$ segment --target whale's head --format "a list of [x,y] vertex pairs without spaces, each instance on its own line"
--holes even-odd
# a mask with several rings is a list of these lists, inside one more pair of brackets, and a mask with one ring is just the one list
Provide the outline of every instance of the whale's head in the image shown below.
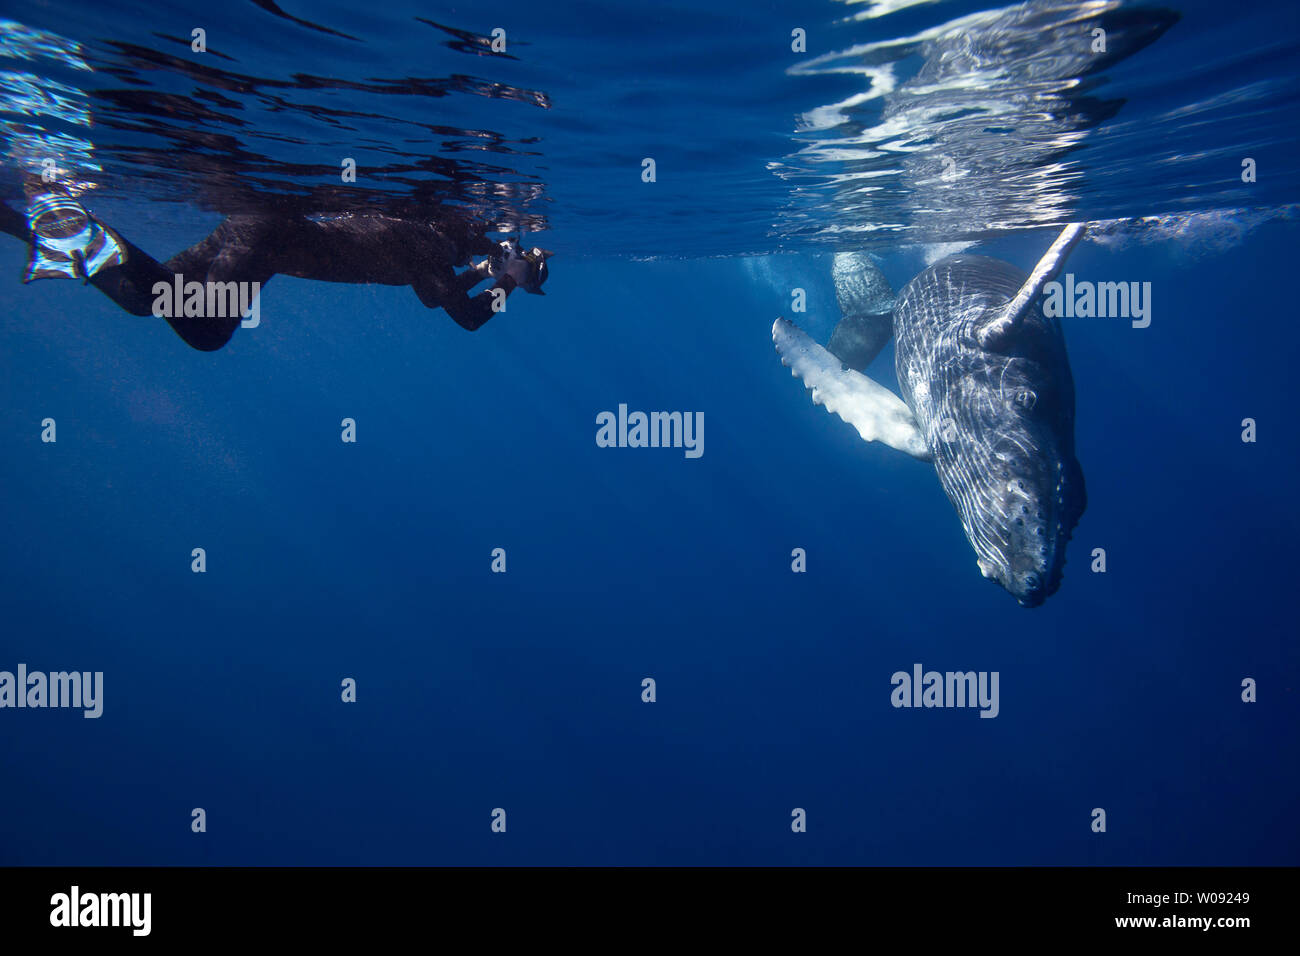
[[1059,324],[1032,305],[1012,333],[999,341],[996,350],[979,346],[973,333],[991,316],[999,314],[1024,282],[1025,274],[1006,263],[981,256],[958,255],[934,265],[905,288],[895,314],[900,384],[926,434],[940,482],[957,512],[982,574],[996,581],[1026,607],[1038,606],[1060,587],[1067,545],[1086,504],[1083,476],[1074,451],[1074,386]]
[[[976,556],[980,573],[999,584],[1026,607],[1036,607],[1060,588],[1067,546],[1086,500],[1082,472],[1071,450],[1061,448],[1053,432],[1029,413],[1009,409],[1002,419],[997,436],[990,441],[960,451],[941,466],[950,472],[944,484],[960,491],[952,499]],[[1018,388],[1019,401],[1033,401],[1039,397],[1031,389]]]

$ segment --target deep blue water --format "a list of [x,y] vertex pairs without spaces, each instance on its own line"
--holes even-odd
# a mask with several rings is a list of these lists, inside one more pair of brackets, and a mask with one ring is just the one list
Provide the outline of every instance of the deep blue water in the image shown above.
[[[0,669],[103,671],[105,713],[0,708],[0,864],[1300,864],[1294,475],[1300,462],[1295,405],[1295,13],[1192,4],[1166,36],[1115,69],[1129,102],[1090,137],[1197,102],[1217,107],[1171,115],[1159,143],[1082,145],[1059,181],[1079,219],[1168,216],[1144,241],[1082,244],[1069,261],[1076,275],[1152,282],[1151,327],[1114,319],[1065,320],[1078,405],[1076,439],[1089,494],[1060,592],[1030,611],[983,577],[931,466],[871,443],[812,403],[774,353],[768,329],[798,287],[808,291],[801,323],[823,342],[838,318],[828,254],[846,243],[803,227],[813,214],[843,215],[829,187],[773,174],[799,150],[795,113],[848,96],[851,75],[789,76],[785,59],[760,54],[802,22],[830,48],[914,33],[980,8],[927,6],[847,25],[842,5],[657,6],[653,15],[605,5],[499,5],[492,14],[530,44],[500,63],[440,46],[444,33],[410,27],[414,15],[486,34],[469,7],[434,14],[390,4],[368,19],[338,3],[302,3],[289,12],[360,38],[349,42],[242,5],[208,30],[233,70],[264,77],[473,75],[548,94],[552,108],[456,90],[444,96],[385,96],[382,115],[345,90],[322,98],[368,114],[345,133],[307,112],[223,106],[248,126],[204,158],[269,191],[336,178],[337,157],[381,145],[404,120],[501,132],[537,155],[490,152],[453,188],[532,182],[491,209],[557,252],[545,298],[512,296],[507,311],[471,335],[403,289],[275,278],[262,294],[262,323],[211,355],[190,350],[159,320],[129,316],[80,282],[21,283],[25,246],[0,236],[0,535]],[[205,236],[220,215],[179,188],[186,166],[139,152],[151,135],[102,96],[90,98],[103,183],[87,204],[144,248],[166,255]],[[107,52],[107,41],[149,45],[182,58],[195,10],[71,3],[3,14]],[[1000,712],[892,708],[890,676],[919,662],[927,669],[1000,672]],[[595,416],[618,407],[704,412],[704,451],[597,448]],[[926,265],[933,241],[971,241],[966,223],[943,235],[931,221],[870,241],[896,289]],[[1050,220],[984,224],[978,249],[1028,269],[1054,234]],[[1225,69],[1186,71],[1186,54],[1218,29]],[[1259,159],[1258,191],[1243,199],[1239,158]],[[872,222],[918,206],[901,190]],[[639,181],[644,155],[660,156],[660,183]],[[135,88],[97,62],[102,89]],[[1162,142],[1187,162],[1145,164]],[[445,133],[428,155],[465,159]],[[871,370],[893,386],[891,350]],[[807,549],[808,573],[791,573],[794,547]],[[207,833],[191,833],[192,808],[207,810]],[[340,441],[341,419],[356,419],[358,442]],[[807,833],[791,832],[791,809],[807,810]],[[357,703],[340,701],[340,681],[357,680]],[[507,549],[507,574],[489,571],[496,547]],[[194,547],[206,549],[207,573],[190,572]],[[57,420],[57,443],[41,442],[42,419]],[[1088,571],[1096,547],[1107,551],[1107,573]],[[1258,681],[1258,703],[1241,701],[1245,677]],[[507,833],[489,830],[496,807],[507,810]],[[1107,832],[1091,832],[1094,807],[1107,810]],[[657,681],[657,701],[641,701],[642,678]],[[1245,417],[1257,420],[1257,442],[1240,440]],[[395,171],[381,189],[414,188]]]

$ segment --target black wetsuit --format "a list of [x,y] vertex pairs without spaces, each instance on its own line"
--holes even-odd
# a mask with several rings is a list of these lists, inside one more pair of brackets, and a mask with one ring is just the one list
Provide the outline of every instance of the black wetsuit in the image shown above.
[[[454,268],[469,264],[470,256],[499,251],[483,230],[461,219],[435,221],[370,213],[349,213],[327,218],[269,215],[237,215],[227,218],[209,236],[161,264],[113,230],[127,252],[123,265],[104,268],[88,281],[129,313],[152,316],[156,282],[172,283],[176,274],[184,275],[184,281],[265,283],[277,273],[315,280],[412,286],[422,303],[429,308],[443,308],[462,327],[475,331],[494,314],[491,289],[470,298],[469,290],[489,276],[473,267],[457,275]],[[167,317],[173,329],[192,347],[209,352],[225,345],[242,319],[235,317]],[[24,216],[9,206],[0,205],[0,229],[29,243],[33,240]],[[510,293],[516,286],[510,276],[502,276],[494,286]]]

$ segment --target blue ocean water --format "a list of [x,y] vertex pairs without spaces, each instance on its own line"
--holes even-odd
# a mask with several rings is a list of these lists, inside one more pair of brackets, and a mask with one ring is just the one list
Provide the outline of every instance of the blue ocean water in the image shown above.
[[[917,70],[917,36],[989,10],[987,4],[849,4],[804,2],[744,6],[501,3],[491,9],[394,4],[362,12],[334,2],[261,5],[30,4],[2,16],[76,44],[87,70],[32,53],[9,27],[5,123],[10,197],[36,144],[62,135],[63,158],[96,184],[85,204],[160,258],[203,238],[226,212],[271,197],[337,202],[340,158],[355,157],[364,201],[418,194],[466,206],[556,252],[545,297],[512,296],[505,312],[471,335],[403,289],[275,278],[262,293],[261,321],[215,354],[190,350],[160,320],[130,316],[80,282],[21,282],[25,245],[1,238],[0,498],[0,669],[103,671],[104,713],[0,708],[0,864],[1299,864],[1295,621],[1297,425],[1293,410],[1297,13],[1267,4],[1171,4],[1178,22],[1087,89],[1097,119],[981,152],[959,197],[929,191],[910,162],[954,150],[953,117],[877,114],[867,91],[895,89]],[[872,443],[814,404],[773,352],[770,324],[805,289],[803,325],[824,343],[839,316],[829,270],[832,251],[869,248],[897,289],[942,251],[968,244],[1028,269],[1070,218],[1099,224],[1068,264],[1078,276],[1152,283],[1152,325],[1097,318],[1065,319],[1088,500],[1059,592],[1030,611],[983,577],[931,466]],[[1000,673],[1000,712],[891,707],[891,675],[917,665]],[[703,412],[703,452],[597,447],[596,415],[619,408]],[[22,72],[61,84],[58,105],[18,107]],[[483,53],[494,27],[507,29],[509,58]],[[870,372],[895,386],[891,351]],[[208,53],[189,50],[192,28],[206,29]],[[807,31],[807,55],[790,51],[792,29]],[[1257,182],[1241,182],[1242,158],[1258,161]],[[807,573],[791,573],[792,549],[806,549]],[[1093,548],[1106,549],[1107,572],[1090,572]],[[507,573],[491,573],[494,548],[506,549]],[[193,548],[206,550],[207,572],[191,573]],[[357,442],[340,441],[342,419],[356,421]]]

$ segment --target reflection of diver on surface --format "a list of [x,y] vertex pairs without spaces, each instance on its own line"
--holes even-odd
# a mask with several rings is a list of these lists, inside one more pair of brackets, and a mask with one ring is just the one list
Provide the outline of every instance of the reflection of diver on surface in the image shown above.
[[[365,212],[313,217],[275,213],[234,215],[226,219],[208,237],[161,264],[87,213],[74,198],[29,182],[26,215],[0,203],[0,230],[32,244],[32,254],[24,281],[52,277],[83,278],[131,314],[153,316],[156,283],[171,285],[179,274],[185,282],[264,283],[277,273],[314,280],[411,286],[426,308],[442,308],[461,326],[472,332],[501,308],[496,303],[518,287],[538,295],[547,277],[545,250],[522,251],[514,241],[492,242],[483,227],[458,214],[424,219]],[[193,348],[211,352],[226,345],[241,317],[166,316],[173,329]],[[470,297],[471,288],[489,278],[497,279],[492,288]],[[485,254],[489,258],[471,266],[471,255]],[[470,266],[457,275],[455,267]]]

